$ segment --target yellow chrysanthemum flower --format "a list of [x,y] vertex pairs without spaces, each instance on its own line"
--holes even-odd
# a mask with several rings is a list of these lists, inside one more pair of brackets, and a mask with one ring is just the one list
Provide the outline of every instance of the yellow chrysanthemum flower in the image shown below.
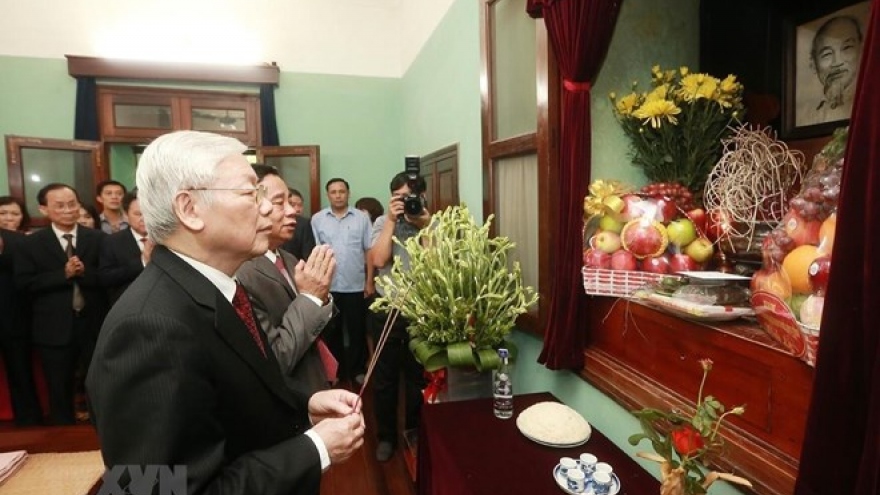
[[736,76],[731,74],[721,81],[720,85],[720,89],[723,93],[727,94],[731,94],[737,92],[740,86],[736,80]]
[[664,118],[674,125],[678,123],[675,115],[681,114],[681,109],[671,101],[667,100],[654,100],[652,101],[647,101],[633,112],[633,116],[644,121],[643,125],[650,123],[653,128],[657,129],[661,127]]
[[623,97],[618,101],[617,101],[615,106],[616,110],[620,115],[625,116],[632,114],[633,110],[638,106],[639,102],[639,97],[637,93],[632,93]]
[[698,73],[696,74],[690,74],[682,78],[680,84],[681,88],[677,92],[678,96],[687,102],[692,102],[699,99],[712,99],[718,88],[719,82],[717,78],[703,74]]
[[645,98],[646,101],[650,101],[663,100],[667,99],[669,88],[669,86],[665,84],[658,86],[653,90],[646,95]]
[[643,168],[647,177],[653,181],[678,181],[695,191],[700,190],[705,180],[721,153],[722,141],[728,133],[727,126],[740,119],[744,111],[742,98],[743,87],[733,74],[721,79],[702,73],[694,73],[686,65],[667,70],[659,65],[650,67],[650,87],[640,92],[634,82],[630,89],[631,93],[621,98],[611,95],[613,113],[630,139],[633,162]]

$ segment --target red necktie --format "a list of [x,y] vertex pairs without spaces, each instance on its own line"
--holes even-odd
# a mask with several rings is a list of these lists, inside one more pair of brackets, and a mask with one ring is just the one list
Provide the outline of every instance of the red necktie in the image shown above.
[[232,301],[234,309],[240,318],[245,324],[251,336],[257,345],[263,356],[266,357],[266,351],[258,330],[256,322],[254,318],[251,304],[243,287],[240,283],[236,282],[236,290]]
[[[332,354],[328,347],[321,337],[318,337],[315,342],[316,347],[319,353],[328,381],[332,382],[336,381],[338,368],[338,362]],[[280,255],[276,255],[274,264],[291,286],[296,294],[297,292],[295,286],[286,268]]]

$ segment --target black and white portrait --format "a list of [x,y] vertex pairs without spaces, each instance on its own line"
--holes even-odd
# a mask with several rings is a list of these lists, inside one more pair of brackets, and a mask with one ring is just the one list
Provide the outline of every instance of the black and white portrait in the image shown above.
[[839,10],[823,17],[797,25],[795,30],[794,83],[794,127],[802,127],[850,119],[858,75],[866,24],[871,3],[866,1]]

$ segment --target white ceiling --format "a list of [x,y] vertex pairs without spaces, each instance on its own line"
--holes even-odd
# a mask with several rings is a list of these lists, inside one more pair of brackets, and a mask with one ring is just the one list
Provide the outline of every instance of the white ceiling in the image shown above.
[[0,0],[0,9],[4,14],[4,29],[0,31],[0,55],[62,59],[65,54],[102,57],[212,63],[236,63],[253,64],[274,61],[285,71],[390,77],[402,76],[439,23],[454,0],[152,0],[148,2],[141,0]]

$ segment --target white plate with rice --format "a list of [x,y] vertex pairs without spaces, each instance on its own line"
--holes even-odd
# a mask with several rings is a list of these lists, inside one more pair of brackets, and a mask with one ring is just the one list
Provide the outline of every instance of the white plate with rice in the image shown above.
[[588,422],[572,408],[557,402],[548,401],[535,404],[524,410],[518,415],[516,422],[517,427],[526,438],[542,445],[558,448],[567,448],[579,446],[588,441],[591,435],[591,428]]

